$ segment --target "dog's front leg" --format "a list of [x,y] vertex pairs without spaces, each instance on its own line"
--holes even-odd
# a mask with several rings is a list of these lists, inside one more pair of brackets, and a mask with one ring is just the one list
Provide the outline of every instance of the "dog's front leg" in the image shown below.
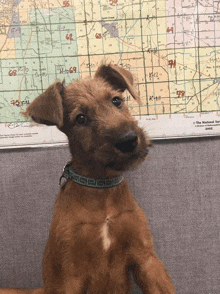
[[175,291],[168,274],[166,269],[161,261],[153,254],[151,255],[147,254],[144,256],[140,256],[140,258],[134,265],[133,270],[134,278],[138,286],[140,287],[144,294],[175,294]]
[[70,277],[65,277],[63,283],[62,281],[62,285],[58,284],[57,286],[56,281],[54,281],[54,285],[45,285],[44,291],[45,292],[41,294],[81,294],[86,293],[86,291],[84,281],[82,278],[78,277],[72,277],[68,276]]
[[84,281],[82,278],[78,277],[68,277],[65,282],[64,293],[67,294],[82,294],[86,292]]
[[130,216],[130,228],[132,228],[132,239],[130,243],[130,263],[136,283],[140,287],[144,294],[175,294],[175,291],[170,279],[169,275],[165,267],[161,261],[157,257],[155,253],[149,227],[147,221],[143,212],[141,209],[137,209],[136,213]]

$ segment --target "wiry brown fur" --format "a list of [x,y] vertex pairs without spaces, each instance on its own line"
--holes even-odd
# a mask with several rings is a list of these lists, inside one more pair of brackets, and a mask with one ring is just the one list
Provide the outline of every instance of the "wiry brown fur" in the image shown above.
[[[174,294],[175,292],[165,267],[155,254],[146,218],[142,210],[136,202],[128,187],[126,180],[117,186],[105,189],[98,189],[81,186],[68,179],[62,186],[56,200],[54,215],[50,229],[50,235],[45,250],[42,268],[44,287],[38,290],[40,294],[129,294],[129,270],[133,273],[135,280],[145,294]],[[147,153],[148,139],[129,112],[125,102],[119,108],[112,103],[114,96],[122,99],[122,93],[126,88],[135,99],[139,99],[134,91],[132,75],[127,71],[114,65],[100,65],[93,79],[81,80],[76,81],[65,87],[59,82],[54,83],[29,106],[25,114],[37,122],[56,126],[67,135],[72,156],[71,167],[81,175],[96,179],[118,177],[127,169],[135,166],[145,159]],[[137,145],[132,151],[124,152],[116,147],[121,137],[130,132],[137,134]],[[81,125],[75,120],[78,114],[86,114],[87,120],[86,125]],[[1,294],[20,292],[0,292]]]

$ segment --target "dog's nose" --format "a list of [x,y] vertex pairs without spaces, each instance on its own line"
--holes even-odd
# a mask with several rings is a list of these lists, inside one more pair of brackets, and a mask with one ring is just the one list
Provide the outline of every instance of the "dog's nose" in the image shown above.
[[121,151],[121,152],[125,153],[134,151],[135,147],[136,149],[138,139],[137,135],[134,131],[130,131],[124,134],[119,137],[117,143],[116,142],[115,147]]

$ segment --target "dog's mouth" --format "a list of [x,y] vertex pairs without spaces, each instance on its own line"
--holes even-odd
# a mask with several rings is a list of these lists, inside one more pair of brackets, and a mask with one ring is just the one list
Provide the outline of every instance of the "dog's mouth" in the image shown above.
[[148,153],[148,149],[146,148],[145,148],[141,150],[137,150],[136,152],[125,152],[127,153],[122,152],[118,152],[112,161],[108,162],[105,166],[106,169],[110,169],[112,170],[119,171],[123,172],[133,167],[135,167],[141,163],[146,157]]

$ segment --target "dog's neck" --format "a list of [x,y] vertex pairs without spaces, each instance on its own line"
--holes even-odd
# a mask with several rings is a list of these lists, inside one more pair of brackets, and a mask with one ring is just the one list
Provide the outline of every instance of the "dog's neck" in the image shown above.
[[75,169],[71,167],[71,162],[70,162],[64,167],[63,172],[60,178],[60,183],[61,185],[62,178],[70,179],[71,180],[82,186],[84,186],[92,188],[111,188],[118,185],[123,181],[123,177],[121,176],[116,178],[108,179],[103,178],[97,179],[95,179],[81,175],[74,170]]

